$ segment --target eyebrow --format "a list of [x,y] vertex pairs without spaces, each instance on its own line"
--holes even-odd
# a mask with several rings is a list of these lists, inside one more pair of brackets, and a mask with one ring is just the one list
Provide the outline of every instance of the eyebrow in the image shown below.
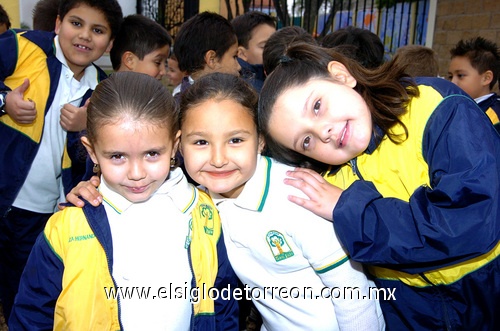
[[[203,137],[208,135],[207,132],[201,131],[195,131],[187,134],[181,134],[184,136],[189,137],[198,136]],[[252,135],[252,133],[250,131],[241,129],[243,130],[235,130],[228,132],[227,136],[233,136],[239,134],[245,134]]]
[[[304,104],[304,106],[301,114],[304,118],[307,111],[307,105],[309,104],[309,100],[310,100],[314,92],[313,89],[309,95],[308,95]],[[299,138],[297,136],[293,141],[293,146],[296,147]]]
[[[68,19],[78,20],[90,24],[89,22],[86,21],[82,18],[76,15],[72,15],[68,17],[70,18]],[[91,24],[94,28],[95,27],[98,27],[102,29],[106,29],[107,31],[108,27],[106,25],[98,24]]]

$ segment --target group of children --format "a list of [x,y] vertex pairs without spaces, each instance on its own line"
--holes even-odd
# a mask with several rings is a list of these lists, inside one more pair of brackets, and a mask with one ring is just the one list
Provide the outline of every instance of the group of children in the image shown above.
[[[500,298],[499,228],[500,148],[493,107],[458,83],[477,71],[482,93],[489,93],[498,78],[498,50],[482,39],[457,44],[450,66],[450,79],[462,88],[440,78],[411,78],[405,65],[392,61],[370,68],[340,49],[319,46],[310,35],[294,27],[275,31],[274,22],[254,13],[247,15],[258,25],[235,19],[234,26],[220,15],[202,12],[184,23],[175,40],[174,54],[184,78],[175,97],[160,82],[170,61],[172,40],[162,26],[137,14],[123,18],[117,1],[62,0],[54,32],[10,30],[0,36],[2,70],[0,74],[0,131],[4,169],[1,173],[0,238],[0,296],[12,330],[61,329],[123,329],[238,330],[238,294],[242,283],[251,290],[251,298],[262,317],[262,330],[295,329],[341,330],[466,329],[498,329],[500,320],[495,314]],[[115,73],[108,78],[92,62],[109,49]],[[72,188],[83,178],[87,154],[99,176]],[[109,291],[152,288],[153,292],[147,298],[120,293],[109,297]],[[474,61],[471,47],[491,50],[493,58]],[[66,199],[75,205],[53,214],[59,202]],[[238,77],[240,69],[253,73]],[[181,292],[167,292],[169,286]]]

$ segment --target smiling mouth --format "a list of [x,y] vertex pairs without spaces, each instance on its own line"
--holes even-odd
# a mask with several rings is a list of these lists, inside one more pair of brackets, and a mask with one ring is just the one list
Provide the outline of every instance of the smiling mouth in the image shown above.
[[348,121],[342,131],[341,136],[338,143],[339,148],[342,147],[343,147],[344,140],[347,130]]
[[148,189],[149,185],[143,185],[145,186],[137,187],[128,187],[128,190],[133,193],[135,194],[139,194],[144,192]]
[[232,171],[216,172],[207,172],[211,177],[218,178],[223,178],[228,177],[234,173],[236,171],[234,170],[230,170]]
[[76,44],[75,47],[76,47],[83,50],[90,50],[90,48],[79,44]]

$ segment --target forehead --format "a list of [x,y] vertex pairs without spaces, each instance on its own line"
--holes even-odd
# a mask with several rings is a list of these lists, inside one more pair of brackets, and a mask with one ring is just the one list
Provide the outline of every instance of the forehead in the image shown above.
[[[252,29],[250,37],[250,41],[257,41],[266,40],[276,31],[275,28],[267,24],[263,23],[258,25]],[[260,40],[255,40],[258,39]]]
[[476,69],[472,67],[470,60],[467,57],[463,56],[457,56],[453,58],[452,58],[450,62],[449,70],[451,71],[468,70],[468,71],[472,70],[477,71]]
[[64,17],[63,20],[65,20],[71,17],[73,18],[77,17],[85,20],[90,22],[91,24],[104,26],[109,28],[109,23],[104,13],[99,9],[89,6],[85,4],[80,4],[70,9]]
[[[212,129],[219,130],[223,125],[236,120],[238,124],[245,125],[249,123],[255,124],[252,111],[234,100],[228,99],[220,99],[210,98],[212,99],[205,100],[187,109],[185,117],[192,124],[196,123],[201,124],[207,129]],[[211,125],[207,125],[206,121],[210,121]],[[183,121],[183,128],[186,123],[187,121]]]

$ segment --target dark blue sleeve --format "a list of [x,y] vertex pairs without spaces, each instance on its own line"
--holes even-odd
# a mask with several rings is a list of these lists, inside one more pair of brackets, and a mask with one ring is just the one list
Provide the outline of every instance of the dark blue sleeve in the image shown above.
[[43,232],[38,237],[29,257],[23,273],[21,279],[18,293],[15,300],[8,324],[10,330],[27,330],[31,331],[38,330],[53,330],[54,314],[56,302],[62,289],[62,279],[64,268],[63,263],[53,251],[47,242]]
[[17,65],[18,47],[17,39],[14,30],[8,30],[0,35],[0,91],[10,90],[14,87],[8,87],[4,84],[4,80],[8,77],[12,75]]
[[225,298],[221,296],[214,302],[215,315],[216,321],[216,330],[230,330],[239,331],[239,310],[238,301],[233,298],[233,292],[238,286],[238,279],[231,266],[228,259],[222,232],[221,232],[219,240],[217,244],[218,262],[218,274],[214,286],[219,289],[219,293],[227,293],[231,296],[230,300],[225,300]]
[[384,265],[413,273],[450,265],[486,253],[498,243],[500,230],[499,194],[500,182],[500,138],[487,118],[471,100],[462,96],[446,97],[429,120],[423,136],[423,155],[429,167],[430,187],[419,187],[411,196],[409,202],[393,198],[383,198],[371,182],[357,181],[344,191],[333,213],[334,225],[339,236],[354,260],[362,263]]

